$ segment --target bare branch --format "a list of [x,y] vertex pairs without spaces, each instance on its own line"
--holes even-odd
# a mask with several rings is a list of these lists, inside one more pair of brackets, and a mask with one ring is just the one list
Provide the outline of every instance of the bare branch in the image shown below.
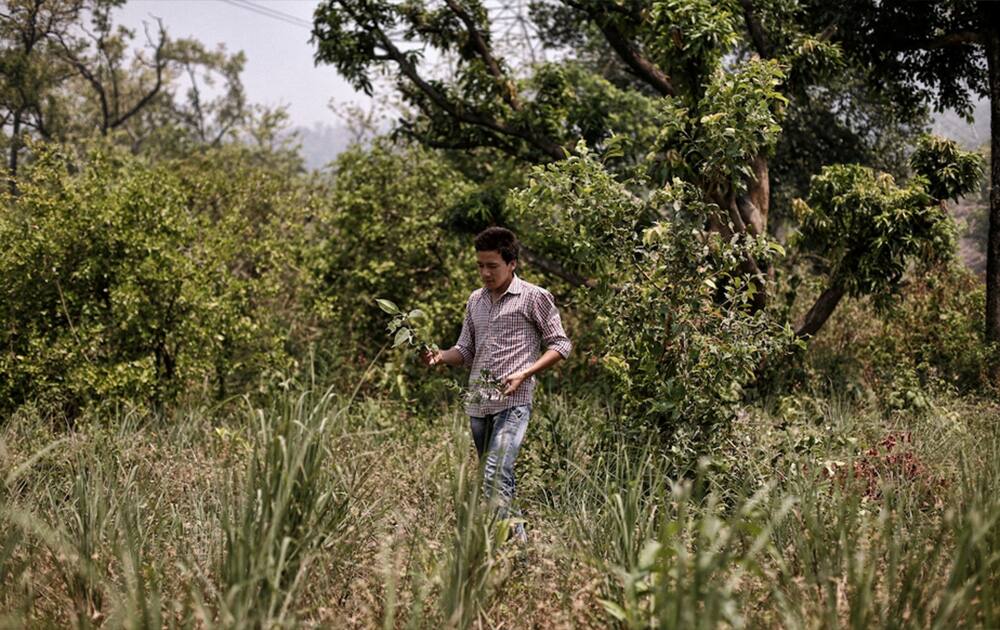
[[56,39],[62,48],[64,59],[72,65],[78,72],[91,86],[97,95],[99,100],[102,115],[101,128],[101,133],[106,134],[110,128],[110,114],[107,94],[104,85],[100,80],[82,60],[80,60],[61,34],[57,34]]
[[[163,57],[163,53],[167,40],[166,33],[162,21],[157,17],[157,21],[159,28],[159,39],[156,45],[154,56],[156,79],[153,87],[130,109],[113,121],[111,127],[115,128],[123,124],[134,115],[143,108],[154,98],[159,94],[163,84],[163,74],[167,62]],[[147,26],[146,31],[147,39],[151,42]]]

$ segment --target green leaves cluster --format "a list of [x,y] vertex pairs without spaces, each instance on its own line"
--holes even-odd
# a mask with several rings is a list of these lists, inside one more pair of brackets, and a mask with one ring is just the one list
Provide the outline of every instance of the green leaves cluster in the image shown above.
[[219,397],[267,369],[290,364],[284,343],[288,335],[278,303],[294,252],[285,209],[296,206],[278,177],[241,162],[240,153],[217,152],[203,162],[151,164],[112,149],[96,149],[79,160],[49,146],[20,180],[21,195],[5,200],[7,209],[0,219],[0,381],[0,407],[9,408],[36,397],[50,397],[64,404],[68,414],[95,402],[125,398],[159,404],[173,400],[182,392],[208,389]]
[[395,348],[405,344],[411,345],[416,344],[426,351],[433,351],[438,349],[436,344],[428,340],[422,331],[427,325],[427,316],[421,309],[414,309],[408,312],[403,312],[394,303],[389,300],[379,298],[375,300],[379,308],[386,313],[393,316],[387,327],[393,339],[392,347]]
[[592,323],[577,345],[589,348],[632,414],[655,421],[663,430],[704,430],[730,413],[764,360],[781,356],[794,344],[790,328],[749,307],[756,289],[741,264],[750,253],[765,261],[777,251],[765,238],[725,238],[706,229],[706,218],[719,210],[695,187],[678,179],[648,199],[637,198],[608,174],[598,159],[581,146],[579,155],[554,165],[536,168],[528,186],[512,194],[509,202],[519,222],[550,238],[549,245],[595,282],[581,302],[581,318]]
[[769,153],[774,147],[781,132],[781,118],[787,100],[778,89],[785,76],[778,62],[753,59],[730,71],[717,70],[713,75],[697,108],[690,109],[681,105],[678,99],[664,98],[660,103],[658,136],[649,156],[651,170],[657,181],[666,182],[679,177],[708,189],[727,189],[743,191],[754,176],[750,166],[756,156]]
[[413,147],[404,149],[382,140],[370,149],[355,148],[339,156],[331,185],[314,227],[317,236],[309,252],[309,266],[317,301],[315,306],[325,320],[339,323],[331,335],[342,345],[369,349],[384,329],[375,301],[378,297],[394,304],[406,304],[425,313],[431,325],[428,334],[441,335],[445,329],[456,336],[466,296],[475,283],[472,247],[462,237],[442,231],[451,207],[472,190],[472,184],[443,159],[432,152]]
[[915,173],[925,178],[927,192],[936,200],[956,199],[962,195],[974,192],[980,184],[984,174],[984,164],[981,156],[973,152],[962,151],[955,142],[931,135],[924,135],[919,138],[910,160],[911,166]]
[[826,167],[812,181],[808,202],[798,200],[795,205],[802,222],[797,243],[806,251],[815,252],[824,259],[821,269],[829,278],[830,284],[844,289],[852,295],[873,295],[882,303],[892,294],[913,260],[928,265],[949,258],[955,247],[956,227],[941,203],[943,195],[954,196],[969,191],[977,185],[982,171],[978,156],[958,150],[954,143],[932,138],[924,138],[913,156],[913,167],[920,175],[901,187],[891,175],[857,165],[837,165]]

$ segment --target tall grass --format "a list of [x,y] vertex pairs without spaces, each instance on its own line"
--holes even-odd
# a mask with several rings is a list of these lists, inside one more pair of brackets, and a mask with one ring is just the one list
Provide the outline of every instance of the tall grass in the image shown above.
[[[748,415],[698,469],[683,474],[668,445],[615,432],[609,410],[565,399],[535,407],[518,492],[533,533],[527,547],[506,543],[506,524],[493,522],[481,494],[481,475],[461,413],[417,418],[406,406],[339,399],[333,392],[291,387],[261,397],[261,408],[196,409],[167,418],[130,413],[79,423],[75,432],[55,436],[44,420],[19,417],[0,428],[0,454],[6,464],[0,496],[0,627],[353,627],[468,628],[529,626],[663,628],[901,628],[1000,627],[1000,432],[982,407],[959,401],[954,412],[894,417],[838,404],[787,419]],[[886,435],[909,435],[891,452],[878,446]]]
[[503,577],[504,567],[498,554],[501,545],[506,541],[510,523],[505,520],[498,522],[484,504],[480,494],[482,474],[480,467],[470,463],[467,448],[461,448],[469,439],[459,431],[453,431],[457,443],[453,450],[457,454],[450,485],[450,492],[454,514],[454,524],[448,540],[448,553],[441,569],[441,587],[440,604],[445,627],[465,630],[484,616],[487,604]]
[[[973,463],[964,462],[962,474],[937,505],[928,505],[918,479],[884,478],[873,495],[870,480],[854,472],[869,470],[850,461],[841,475],[831,475],[820,468],[793,476],[777,487],[768,486],[728,508],[714,491],[698,492],[701,481],[676,483],[650,503],[660,507],[659,515],[647,506],[644,518],[616,518],[617,527],[597,529],[597,539],[613,538],[614,544],[596,548],[595,561],[602,562],[619,581],[604,603],[610,615],[627,627],[704,628],[753,626],[879,628],[948,628],[961,626],[996,627],[1000,618],[1000,460],[995,432]],[[613,514],[641,513],[620,507],[628,503],[613,489],[638,487],[647,473],[644,466],[618,468],[626,475],[615,481],[604,468],[596,475],[607,487],[608,511]],[[657,536],[646,535],[637,556],[636,532],[650,529],[654,520]],[[608,555],[606,548],[628,550]]]
[[280,396],[270,409],[253,411],[256,428],[247,466],[239,482],[234,474],[232,491],[223,506],[221,528],[225,541],[218,571],[221,590],[219,621],[227,627],[276,627],[290,624],[295,601],[310,564],[321,550],[336,562],[344,562],[350,547],[348,521],[352,503],[361,497],[363,478],[361,471],[336,460],[328,445],[332,425],[348,407],[337,408],[333,390],[316,397],[310,392]]

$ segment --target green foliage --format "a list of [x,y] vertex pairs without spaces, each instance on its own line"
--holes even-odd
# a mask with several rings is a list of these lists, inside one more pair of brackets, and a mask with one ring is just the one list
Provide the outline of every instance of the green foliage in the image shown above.
[[548,235],[547,247],[571,268],[592,277],[594,284],[583,307],[592,323],[586,343],[616,384],[615,395],[625,402],[629,414],[656,420],[663,430],[701,432],[730,413],[765,357],[779,358],[792,344],[790,329],[749,307],[756,289],[742,268],[748,253],[765,260],[781,249],[764,238],[734,237],[728,241],[705,227],[709,216],[720,211],[694,187],[678,179],[648,200],[639,200],[613,179],[585,147],[578,147],[580,155],[535,171],[527,187],[512,194],[509,204],[518,220],[530,224],[532,232]]
[[907,401],[926,398],[930,392],[950,389],[964,393],[989,391],[988,365],[989,347],[985,344],[983,323],[984,287],[976,276],[953,262],[934,266],[921,273],[907,274],[898,290],[898,296],[887,309],[875,309],[867,299],[846,305],[831,319],[823,336],[811,345],[807,361],[813,380],[828,381],[836,388],[854,387],[873,392],[877,399],[896,402],[889,406],[901,407],[912,406]]
[[730,71],[716,70],[696,108],[691,111],[678,106],[675,100],[665,98],[661,105],[662,126],[651,156],[651,167],[664,183],[677,176],[700,185],[709,191],[724,189],[743,191],[754,176],[751,169],[753,159],[772,150],[781,132],[780,121],[786,98],[777,90],[784,77],[781,66],[773,61],[751,60]]
[[[458,335],[463,306],[471,288],[475,286],[472,244],[442,229],[450,210],[473,187],[441,157],[428,151],[381,142],[368,151],[359,147],[340,155],[325,205],[314,226],[315,239],[308,252],[311,283],[316,296],[315,308],[329,327],[328,337],[348,362],[345,367],[353,367],[358,355],[369,355],[381,345],[385,334],[384,313],[375,302],[376,298],[403,305],[426,316],[418,327],[415,320],[393,330],[393,334],[418,333],[421,341],[439,340],[450,345]],[[404,373],[417,367],[413,357],[398,350],[383,376],[405,391]]]
[[682,92],[696,97],[703,90],[706,78],[714,72],[725,54],[736,44],[738,36],[736,12],[738,8],[734,2],[713,2],[709,0],[665,0],[651,3],[648,27],[650,35],[649,48],[651,53],[665,70],[671,75]]
[[929,264],[948,258],[954,250],[956,231],[954,223],[941,205],[926,190],[924,181],[917,179],[901,188],[890,175],[855,165],[837,165],[824,168],[820,175],[813,177],[808,205],[800,200],[795,203],[802,222],[798,244],[805,250],[819,254],[825,258],[822,270],[827,274],[832,285],[844,288],[852,295],[873,295],[884,302],[895,289],[913,260]]
[[[282,251],[275,245],[288,235],[284,202],[294,207],[276,176],[243,164],[230,173],[224,166],[209,167],[206,162],[156,165],[98,148],[77,163],[55,148],[45,151],[20,182],[21,194],[10,201],[0,224],[0,283],[3,353],[0,357],[0,404],[7,409],[40,396],[63,402],[71,416],[82,406],[122,398],[159,403],[169,402],[191,385],[205,383],[222,396],[230,383],[239,385],[265,368],[287,364],[276,309],[263,307],[276,297],[294,249]],[[224,152],[212,155],[221,165],[234,163]]]
[[223,504],[221,529],[224,542],[218,568],[221,596],[218,605],[225,625],[268,627],[285,622],[289,616],[289,600],[305,587],[304,581],[310,566],[322,549],[346,560],[355,541],[348,521],[352,503],[364,498],[364,477],[361,471],[348,469],[340,463],[330,465],[332,455],[328,442],[344,409],[338,405],[334,390],[320,394],[306,392],[285,394],[273,402],[271,409],[254,411],[255,431],[248,464],[241,481],[233,480],[231,500]]
[[927,191],[934,198],[940,200],[954,199],[977,190],[983,177],[984,171],[982,156],[974,152],[961,151],[955,142],[930,135],[924,135],[919,139],[910,160],[913,170],[919,175],[927,179]]

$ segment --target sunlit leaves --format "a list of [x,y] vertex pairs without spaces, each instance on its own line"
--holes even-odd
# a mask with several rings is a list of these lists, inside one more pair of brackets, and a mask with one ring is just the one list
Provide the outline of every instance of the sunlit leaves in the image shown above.
[[912,168],[920,175],[927,179],[927,190],[936,200],[955,199],[976,189],[984,175],[984,166],[982,157],[975,153],[960,150],[956,142],[925,134],[919,140],[910,160]]
[[918,178],[901,187],[890,175],[856,165],[834,165],[826,168],[813,178],[808,203],[798,200],[795,204],[803,225],[798,238],[801,246],[822,256],[827,262],[824,268],[832,283],[855,295],[872,295],[881,302],[890,297],[912,261],[930,263],[952,256],[956,233],[954,223],[936,198],[925,189],[925,180]]

